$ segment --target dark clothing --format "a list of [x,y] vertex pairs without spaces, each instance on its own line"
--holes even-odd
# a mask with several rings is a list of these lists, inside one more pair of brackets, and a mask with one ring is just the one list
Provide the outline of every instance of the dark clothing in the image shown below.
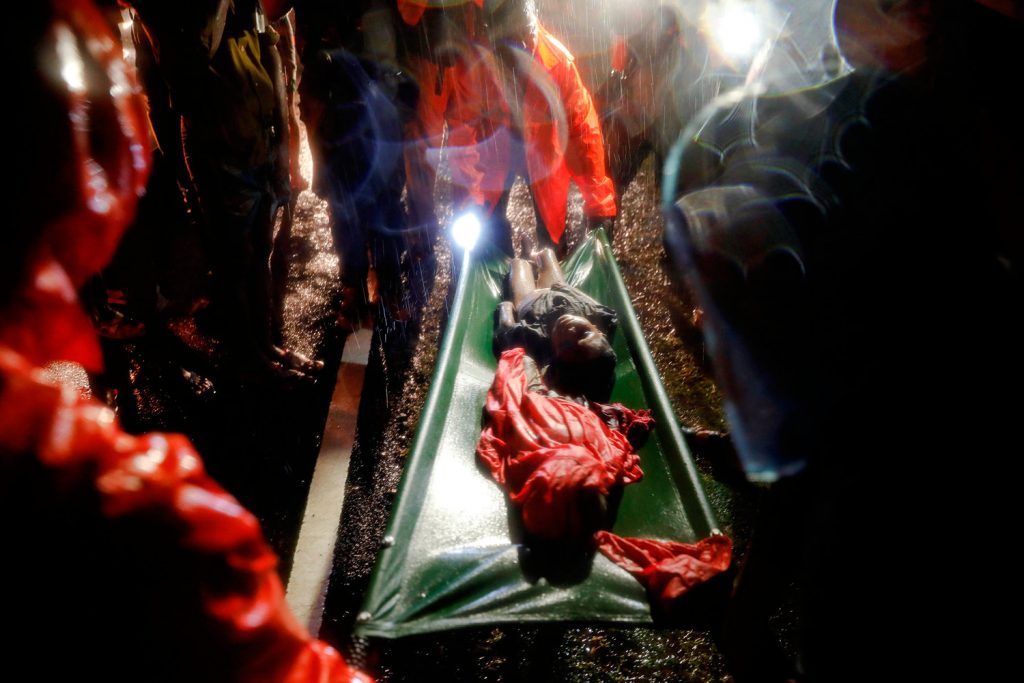
[[[1024,137],[1006,93],[1020,73],[1020,27],[972,3],[934,3],[949,15],[935,37],[935,54],[913,75],[859,69],[824,86],[778,97],[752,97],[718,108],[685,153],[679,181],[687,195],[671,208],[666,244],[690,271],[702,307],[707,343],[726,401],[732,436],[749,474],[799,485],[806,504],[781,514],[757,531],[744,581],[787,566],[797,573],[802,627],[801,660],[810,681],[876,678],[881,666],[890,677],[921,676],[920,663],[934,660],[948,677],[948,658],[934,659],[934,653],[950,647],[966,652],[964,624],[988,623],[975,608],[1006,598],[1000,582],[974,581],[967,590],[949,590],[951,553],[940,555],[952,540],[968,539],[972,547],[997,547],[1011,534],[1013,492],[1003,489],[1005,464],[1017,449],[1022,366],[1019,190]],[[759,593],[776,594],[794,578],[782,576]],[[786,536],[787,551],[780,542],[757,545],[756,539]],[[953,511],[983,510],[985,522]],[[856,555],[868,546],[875,565]],[[794,496],[776,483],[774,496]]]
[[161,71],[167,82],[174,108],[182,115],[182,127],[195,149],[201,149],[204,154],[237,166],[259,165],[268,162],[274,151],[275,94],[273,80],[266,66],[267,58],[264,52],[270,48],[268,34],[259,30],[257,16],[263,16],[259,0],[236,0],[230,3],[224,22],[223,34],[218,44],[213,43],[216,33],[215,3],[172,4],[147,0],[134,0],[130,3],[137,11],[153,41]]
[[409,112],[403,105],[402,78],[370,60],[361,59],[344,48],[317,54],[316,61],[308,66],[306,79],[324,107],[312,138],[317,142],[324,171],[318,184],[332,211],[335,245],[342,265],[342,280],[347,286],[364,288],[371,259],[384,285],[397,285],[400,254],[404,245],[405,215],[400,201],[404,183],[403,150],[403,118]]
[[274,33],[267,30],[260,0],[235,0],[228,4],[221,31],[217,11],[222,5],[216,2],[192,3],[185,8],[146,0],[132,2],[151,37],[160,73],[166,81],[173,109],[181,116],[181,144],[202,219],[203,238],[214,276],[213,306],[219,310],[228,358],[246,371],[259,368],[271,354],[270,277],[268,261],[271,250],[276,191],[278,139],[275,123],[279,121],[272,58]]
[[549,289],[538,289],[522,303],[517,312],[518,323],[509,328],[498,328],[495,334],[495,345],[497,353],[508,348],[523,347],[541,368],[552,361],[551,332],[558,319],[563,315],[574,315],[590,320],[611,342],[617,325],[617,314],[613,309],[597,302],[579,290],[566,284],[556,283]]
[[294,2],[297,32],[304,47],[300,56],[302,63],[307,65],[312,63],[316,58],[317,53],[341,47],[359,54],[365,53],[373,45],[366,45],[367,39],[365,32],[365,18],[372,13],[380,14],[386,11],[387,0],[348,0],[344,2],[326,2],[322,0],[299,0]]
[[266,353],[271,346],[270,304],[271,299],[269,261],[272,248],[275,200],[272,190],[275,176],[273,167],[269,164],[249,169],[234,168],[208,160],[202,164],[189,160],[202,211],[204,244],[214,270],[212,305],[218,309],[218,320],[223,326],[221,333],[232,350],[255,348]]
[[328,201],[332,213],[335,247],[340,258],[342,283],[367,296],[367,275],[371,266],[376,270],[381,287],[394,293],[400,286],[400,257],[405,248],[407,222],[401,198],[405,180],[403,149],[403,128],[416,105],[417,88],[394,64],[395,10],[393,0],[358,0],[344,3],[306,2],[295,3],[298,33],[303,42],[302,59],[305,69],[299,85],[302,112],[316,169],[314,191]]

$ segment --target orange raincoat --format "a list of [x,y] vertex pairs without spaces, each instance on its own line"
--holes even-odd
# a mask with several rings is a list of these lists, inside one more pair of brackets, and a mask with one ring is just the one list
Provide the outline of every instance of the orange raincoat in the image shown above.
[[[513,129],[521,134],[524,145],[529,184],[541,218],[554,242],[560,242],[565,229],[569,181],[575,181],[583,197],[585,215],[589,217],[614,217],[617,212],[614,186],[606,171],[604,142],[596,108],[568,49],[542,27],[538,27],[531,63],[520,66],[526,81],[518,107],[512,107],[500,94],[496,101],[503,103],[500,119],[491,121],[490,144],[481,145],[482,196],[491,211],[504,192],[512,157]],[[486,62],[490,67],[490,92],[483,92],[478,106],[482,111],[494,106],[494,92],[502,93],[500,70],[493,58]]]
[[[473,103],[483,85],[472,80],[479,75],[470,71],[467,60],[460,60],[450,66],[442,66],[423,56],[409,55],[407,67],[419,86],[419,95],[415,118],[406,125],[407,146],[405,152],[407,184],[414,210],[433,212],[433,192],[446,123],[448,128],[448,160],[453,184],[469,195],[481,184],[480,158],[476,145],[482,136],[475,127],[479,122]],[[398,0],[398,12],[408,26],[418,26],[429,4],[421,0]],[[466,36],[471,37],[476,33],[471,14],[466,16]],[[483,0],[472,0],[479,8]]]

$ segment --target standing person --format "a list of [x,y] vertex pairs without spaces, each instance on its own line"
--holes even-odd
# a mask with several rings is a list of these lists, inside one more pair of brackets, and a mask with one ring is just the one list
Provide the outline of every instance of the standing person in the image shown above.
[[273,43],[276,35],[269,30],[260,0],[220,0],[172,7],[152,0],[131,0],[153,43],[176,111],[180,112],[184,154],[199,203],[214,280],[213,304],[223,322],[222,334],[227,348],[225,356],[246,382],[304,377],[293,365],[308,367],[308,362],[273,345],[271,331],[271,297],[269,264],[275,208],[281,195],[287,196],[287,172],[279,173],[279,134],[285,132],[277,87],[282,81],[275,76]]
[[[604,143],[597,112],[569,51],[539,23],[534,0],[488,0],[484,6],[488,38],[493,50],[492,87],[503,95],[504,106],[494,116],[490,143],[481,147],[482,190],[488,211],[496,224],[507,226],[506,211],[511,187],[517,175],[525,178],[529,184],[537,216],[539,245],[552,247],[561,258],[566,253],[565,228],[569,182],[573,179],[582,193],[587,227],[612,229],[617,211],[614,186],[606,171]],[[498,239],[511,254],[511,237],[498,228]],[[480,110],[496,111],[488,102],[479,102]]]
[[[288,264],[292,251],[294,212],[300,192],[308,187],[308,183],[302,176],[300,165],[300,145],[301,139],[297,98],[299,69],[294,30],[294,10],[290,8],[272,22],[273,31],[278,35],[271,61],[276,71],[274,75],[280,114],[277,125],[278,151],[276,165],[276,185],[278,192],[278,202],[282,209],[280,225],[274,238],[271,261],[272,302],[271,311],[271,323],[272,337],[275,344],[283,345],[285,299],[287,294]],[[274,12],[282,11],[274,4],[268,1],[266,5],[270,18],[275,19]]]
[[[474,124],[481,119],[473,117],[472,104],[485,84],[473,82],[470,68],[477,48],[473,43],[482,37],[482,0],[456,0],[441,7],[430,7],[426,0],[398,0],[397,6],[402,22],[400,31],[403,62],[418,85],[419,93],[415,114],[405,126],[405,161],[411,247],[418,255],[430,252],[438,227],[433,195],[442,148],[446,146],[456,205],[463,203],[472,189],[480,184],[478,146],[483,137]],[[447,145],[443,144],[447,128]]]
[[274,558],[254,517],[210,478],[189,442],[179,435],[149,434],[137,437],[123,432],[111,410],[47,379],[44,367],[53,360],[75,361],[95,370],[99,361],[96,339],[75,295],[76,288],[107,262],[135,212],[149,169],[144,110],[120,56],[120,47],[90,0],[52,0],[18,6],[9,64],[23,105],[13,114],[20,131],[36,126],[42,136],[16,136],[14,152],[23,161],[24,202],[32,209],[8,223],[0,256],[0,531],[13,555],[0,569],[3,584],[17,587],[5,599],[5,619],[14,626],[5,636],[5,667],[17,676],[53,680],[367,683],[367,676],[349,668],[337,650],[311,637],[287,609]]
[[300,161],[300,146],[301,138],[298,99],[298,85],[301,73],[295,31],[295,9],[291,8],[272,23],[280,38],[275,46],[281,59],[286,100],[285,104],[288,126],[288,155],[290,182],[293,194],[308,188],[309,182],[302,172]]
[[314,161],[314,190],[326,199],[331,210],[334,240],[341,267],[342,300],[339,324],[350,328],[358,325],[367,305],[377,303],[379,291],[394,302],[401,284],[400,259],[405,247],[406,218],[401,200],[405,182],[402,149],[404,124],[415,105],[415,88],[397,65],[395,47],[395,8],[393,0],[360,0],[356,2],[334,3],[311,0],[295,4],[304,70],[300,86],[300,100]]
[[[1021,269],[1024,239],[1019,208],[1024,142],[1018,115],[1006,106],[1006,84],[1020,80],[1022,25],[972,2],[841,0],[835,4],[835,36],[852,71],[820,86],[780,95],[749,95],[721,100],[693,138],[681,141],[678,168],[665,169],[683,195],[666,206],[666,246],[702,304],[706,344],[722,389],[733,442],[749,479],[768,483],[752,542],[734,592],[723,649],[737,681],[788,680],[799,671],[807,681],[988,678],[994,659],[972,654],[999,650],[1001,625],[989,618],[986,607],[1008,597],[1002,582],[960,575],[954,568],[973,563],[974,548],[997,548],[1016,533],[1015,486],[997,474],[1019,449],[1020,387],[1024,384]],[[788,589],[795,593],[797,663],[786,660],[770,623]]]

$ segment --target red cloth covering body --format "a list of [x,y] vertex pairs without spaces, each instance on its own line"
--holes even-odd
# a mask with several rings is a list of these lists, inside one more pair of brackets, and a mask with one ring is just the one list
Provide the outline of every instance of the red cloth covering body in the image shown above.
[[[127,555],[161,558],[161,566],[146,567],[154,588],[143,591],[139,605],[124,596],[91,592],[100,586],[70,584],[90,610],[137,630],[147,652],[165,650],[174,660],[175,671],[191,680],[270,681],[294,683],[369,681],[368,677],[349,668],[337,650],[311,637],[288,610],[276,571],[277,559],[266,543],[257,520],[205,473],[201,460],[184,436],[152,433],[137,438],[121,431],[111,410],[95,401],[81,399],[77,391],[49,383],[42,371],[0,342],[0,472],[33,473],[0,483],[6,509],[11,499],[25,498],[27,510],[64,509],[70,500],[73,519],[57,519],[58,527],[94,529],[110,532]],[[104,586],[123,584],[136,588],[147,581],[111,559],[110,565],[88,570],[104,577]],[[107,662],[109,680],[119,680],[118,663],[130,660],[122,651],[132,643],[112,642]],[[157,620],[160,636],[173,642],[151,642],[142,625]],[[1,524],[31,525],[33,519],[5,519]],[[78,572],[74,564],[62,568],[72,583]],[[18,591],[46,590],[46,586],[18,586]],[[153,668],[169,666],[169,661],[151,661]],[[156,586],[172,587],[165,596]],[[19,564],[36,558],[18,556]],[[52,647],[61,650],[59,638]]]
[[[514,348],[503,352],[484,408],[489,418],[478,443],[477,453],[498,483],[505,487],[512,502],[519,506],[526,531],[542,539],[555,540],[593,532],[584,515],[590,498],[596,494],[608,495],[615,486],[637,482],[642,476],[638,456],[623,433],[609,428],[596,412],[570,400],[529,391],[524,348]],[[598,531],[595,538],[599,550],[639,580],[657,601],[667,604],[694,586],[727,569],[731,560],[731,540],[718,534],[693,545],[669,541],[621,538],[607,531]],[[612,408],[623,431],[650,426],[650,417],[616,405]]]
[[591,494],[608,495],[615,486],[639,480],[642,475],[637,455],[623,434],[612,430],[588,408],[563,398],[549,397],[527,390],[528,379],[523,362],[525,349],[515,348],[502,353],[493,385],[487,396],[486,409],[490,419],[480,438],[477,453],[490,469],[496,481],[506,487],[513,502],[520,506],[526,531],[543,538],[556,539],[585,530],[580,515],[581,499]]
[[726,535],[716,534],[692,544],[644,539],[624,538],[603,530],[595,535],[599,550],[610,559],[635,577],[661,605],[667,606],[690,589],[708,580],[727,569],[730,565],[732,548],[731,540]]

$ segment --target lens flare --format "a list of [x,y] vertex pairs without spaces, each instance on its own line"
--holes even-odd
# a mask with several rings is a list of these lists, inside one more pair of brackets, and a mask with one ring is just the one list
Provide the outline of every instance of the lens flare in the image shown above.
[[465,250],[471,250],[475,245],[482,231],[482,226],[479,218],[474,212],[467,212],[456,218],[451,227],[451,235],[456,244]]
[[711,28],[712,38],[722,53],[727,57],[734,59],[740,59],[751,56],[759,46],[762,39],[762,29],[757,17],[751,7],[744,3],[727,3],[720,7],[711,18]]

